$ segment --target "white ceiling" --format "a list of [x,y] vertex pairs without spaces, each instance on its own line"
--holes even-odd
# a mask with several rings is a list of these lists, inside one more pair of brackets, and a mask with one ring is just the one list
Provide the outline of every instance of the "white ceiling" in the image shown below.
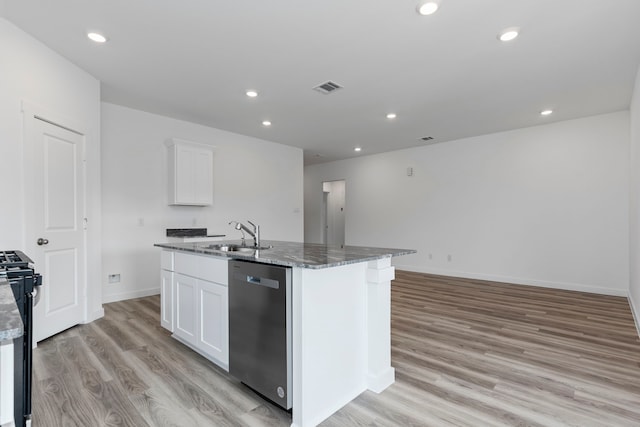
[[[102,100],[305,149],[305,164],[310,164],[422,145],[421,137],[431,136],[438,142],[627,109],[640,59],[640,0],[441,0],[440,10],[433,16],[419,16],[415,9],[418,0],[189,0],[3,0],[6,18],[102,81]],[[502,29],[514,26],[521,27],[521,37],[506,44],[495,38]],[[345,87],[327,96],[311,88],[330,79]],[[88,30],[101,31],[110,42],[100,46],[85,38]],[[255,89],[261,94],[252,100],[244,94],[247,89]],[[539,111],[551,107],[555,114],[541,118]],[[274,122],[270,129],[260,125],[265,118]],[[384,117],[392,111],[399,115],[393,122]],[[353,152],[355,145],[363,148],[361,155]]]

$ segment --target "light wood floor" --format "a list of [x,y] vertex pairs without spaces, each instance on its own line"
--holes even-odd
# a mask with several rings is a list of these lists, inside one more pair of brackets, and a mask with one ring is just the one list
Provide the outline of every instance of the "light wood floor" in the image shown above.
[[[324,422],[321,426],[474,426],[640,426],[640,344],[626,299],[615,297],[440,277],[398,271],[392,287],[392,363],[396,370],[396,383],[379,395],[368,391]],[[34,354],[34,427],[72,426],[289,426],[290,415],[263,401],[224,372],[174,340],[159,325],[159,296],[107,304],[104,318],[90,324],[78,326],[40,343]]]

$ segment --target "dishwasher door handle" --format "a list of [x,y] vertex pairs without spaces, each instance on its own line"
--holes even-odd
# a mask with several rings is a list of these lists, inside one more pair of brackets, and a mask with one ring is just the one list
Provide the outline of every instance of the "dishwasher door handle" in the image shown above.
[[237,272],[235,275],[235,279],[244,282],[255,285],[262,286],[274,289],[280,289],[280,284],[278,280],[271,279],[263,277],[258,276],[254,276]]

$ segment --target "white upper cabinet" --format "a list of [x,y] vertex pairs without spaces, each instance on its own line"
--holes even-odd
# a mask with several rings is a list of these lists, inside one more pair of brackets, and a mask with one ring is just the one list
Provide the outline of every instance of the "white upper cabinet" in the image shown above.
[[168,141],[169,175],[169,205],[176,205],[205,206],[213,204],[213,159],[214,147],[183,140],[173,138]]

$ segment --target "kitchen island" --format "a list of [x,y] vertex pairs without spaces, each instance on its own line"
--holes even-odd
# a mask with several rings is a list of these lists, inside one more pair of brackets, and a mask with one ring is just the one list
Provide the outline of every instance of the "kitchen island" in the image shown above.
[[[221,252],[222,244],[240,245],[240,242],[163,243],[154,245],[162,248],[163,285],[161,290],[163,313],[163,326],[173,331],[174,336],[223,368],[228,368],[228,328],[225,297],[227,282],[225,266],[227,260],[236,259],[288,267],[292,268],[292,320],[292,427],[314,427],[367,389],[379,393],[395,381],[395,373],[391,364],[390,341],[390,284],[394,277],[394,269],[391,265],[391,257],[416,253],[412,250],[347,246],[343,248],[314,244],[273,241],[263,241],[262,245],[269,249]],[[181,280],[186,284],[182,289],[193,289],[194,299],[179,310],[177,300],[186,300],[184,295],[191,295],[191,291],[182,292],[174,285]],[[201,314],[193,321],[180,321],[181,313],[189,313],[189,307]],[[216,314],[200,308],[206,299],[214,302]],[[204,331],[212,324],[216,326],[214,331]],[[197,295],[210,295],[200,300]]]

